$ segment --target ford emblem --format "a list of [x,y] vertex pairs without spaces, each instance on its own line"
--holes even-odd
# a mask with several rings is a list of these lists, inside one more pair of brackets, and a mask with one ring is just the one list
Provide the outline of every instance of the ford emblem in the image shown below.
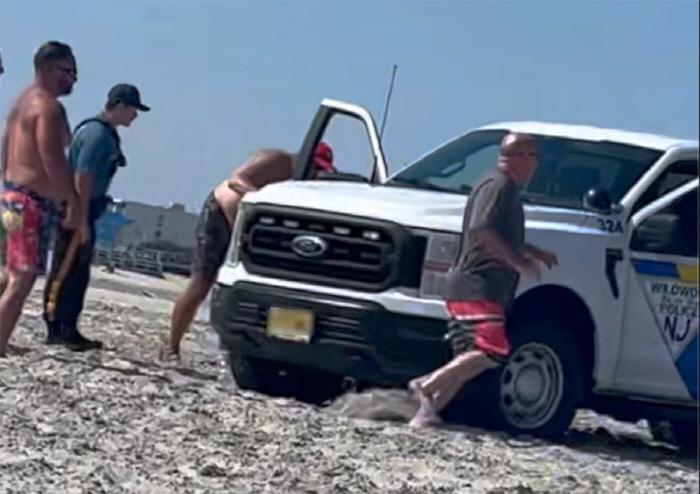
[[291,245],[293,251],[300,256],[312,258],[313,257],[318,257],[325,253],[328,248],[327,242],[323,239],[317,236],[309,235],[301,235],[293,238]]

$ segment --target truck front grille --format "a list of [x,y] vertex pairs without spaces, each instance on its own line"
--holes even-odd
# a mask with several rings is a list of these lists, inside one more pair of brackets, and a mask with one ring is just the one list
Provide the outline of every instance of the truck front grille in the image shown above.
[[[256,206],[247,216],[242,235],[241,256],[248,272],[284,279],[369,291],[380,291],[403,283],[408,272],[402,269],[402,253],[409,255],[411,259],[405,258],[412,267],[418,260],[418,272],[425,246],[418,241],[420,260],[416,259],[413,239],[403,227],[390,223],[367,219],[355,219],[329,213],[264,206]],[[419,279],[421,273],[413,273],[410,268],[412,278]]]

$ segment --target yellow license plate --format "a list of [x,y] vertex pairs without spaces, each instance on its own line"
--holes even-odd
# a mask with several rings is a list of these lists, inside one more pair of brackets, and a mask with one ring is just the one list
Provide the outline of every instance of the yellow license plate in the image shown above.
[[267,319],[267,336],[298,342],[309,343],[312,335],[314,322],[313,312],[305,310],[276,308],[274,307],[269,309]]

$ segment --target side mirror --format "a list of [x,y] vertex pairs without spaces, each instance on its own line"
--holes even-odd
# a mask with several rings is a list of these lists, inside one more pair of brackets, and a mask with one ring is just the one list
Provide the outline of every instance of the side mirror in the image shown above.
[[593,187],[586,192],[583,197],[583,203],[585,208],[594,212],[607,215],[611,214],[612,210],[612,201],[608,192],[608,191],[601,187]]

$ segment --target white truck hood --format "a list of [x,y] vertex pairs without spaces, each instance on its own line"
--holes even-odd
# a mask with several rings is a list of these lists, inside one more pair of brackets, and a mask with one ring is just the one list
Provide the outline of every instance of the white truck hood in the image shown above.
[[[389,221],[415,228],[455,232],[461,232],[464,208],[468,197],[456,194],[400,187],[371,185],[353,182],[289,181],[270,185],[257,192],[245,195],[243,203],[268,204],[340,213],[349,216],[366,217]],[[585,213],[557,208],[532,206],[528,205],[526,211],[528,221],[545,220],[580,225],[585,219]]]

